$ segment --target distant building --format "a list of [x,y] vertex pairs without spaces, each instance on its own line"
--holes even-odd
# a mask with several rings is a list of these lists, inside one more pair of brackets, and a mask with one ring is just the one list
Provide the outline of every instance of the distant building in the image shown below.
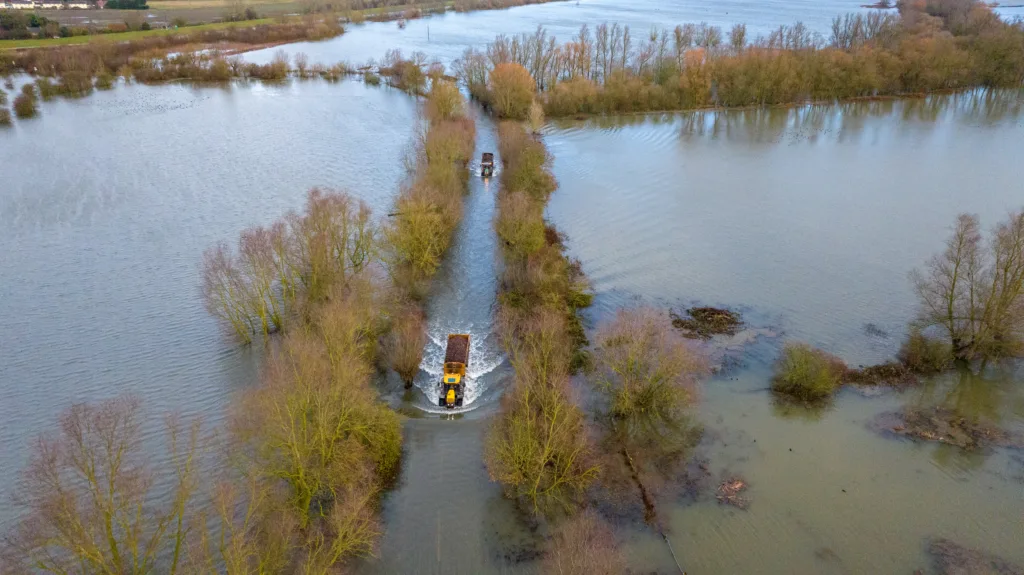
[[83,0],[70,0],[65,3],[65,7],[69,9],[87,9],[91,8],[91,4]]
[[10,9],[21,9],[30,10],[35,8],[34,3],[30,0],[6,0],[4,7]]
[[64,4],[63,2],[52,0],[43,0],[35,2],[36,8],[45,9],[59,9],[63,8]]

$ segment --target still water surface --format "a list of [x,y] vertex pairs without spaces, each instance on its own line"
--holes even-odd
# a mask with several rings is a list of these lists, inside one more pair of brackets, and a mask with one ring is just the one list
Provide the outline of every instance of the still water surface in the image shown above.
[[[585,23],[592,29],[602,23],[630,25],[634,44],[645,42],[652,28],[670,30],[680,24],[705,22],[722,28],[726,34],[734,24],[746,24],[750,41],[781,26],[802,22],[811,30],[829,38],[833,18],[849,13],[868,12],[862,5],[873,3],[863,0],[721,0],[701,2],[673,0],[570,0],[499,10],[459,13],[452,12],[409,21],[403,30],[393,22],[347,26],[345,35],[325,41],[297,43],[245,54],[244,59],[259,63],[269,62],[280,49],[290,55],[306,53],[312,62],[333,63],[339,61],[362,65],[372,59],[379,61],[390,49],[399,49],[407,56],[415,52],[423,52],[428,58],[447,64],[460,56],[468,46],[482,49],[499,34],[511,35],[534,32],[541,25],[561,42],[569,41]],[[1024,15],[1024,6],[996,9],[1006,19]]]
[[[940,250],[951,223],[960,211],[978,212],[987,228],[1024,205],[1024,172],[1018,152],[1024,148],[1024,100],[1017,92],[803,108],[599,119],[550,125],[544,134],[561,188],[552,198],[547,215],[568,235],[571,253],[581,259],[598,295],[591,316],[597,321],[623,306],[643,304],[681,308],[695,302],[743,309],[749,322],[832,351],[853,365],[887,360],[894,355],[915,307],[906,272]],[[740,357],[743,366],[707,383],[699,412],[709,434],[712,478],[719,481],[736,474],[751,482],[749,511],[719,506],[712,496],[671,510],[672,542],[690,573],[907,573],[930,564],[923,551],[928,538],[945,537],[1024,563],[1024,463],[1019,452],[1000,450],[981,455],[881,438],[867,426],[879,413],[906,405],[947,405],[1021,431],[1024,425],[1024,374],[1007,368],[985,379],[950,376],[908,393],[866,398],[847,390],[830,410],[818,412],[774,406],[767,388],[778,341],[761,340]],[[672,573],[671,558],[658,538],[640,530],[629,537],[632,563],[639,568]]]
[[[198,301],[198,271],[203,248],[302,204],[306,187],[320,185],[351,189],[382,213],[405,175],[401,160],[413,136],[417,104],[402,93],[350,83],[304,82],[272,87],[236,85],[228,89],[132,86],[78,100],[43,103],[41,117],[0,133],[0,255],[3,272],[0,294],[7,326],[0,338],[0,485],[10,485],[27,454],[27,442],[70,403],[132,391],[142,396],[153,414],[174,408],[218,422],[229,397],[255,380],[258,356],[225,342]],[[681,306],[698,302],[743,308],[749,322],[834,351],[853,364],[891,357],[914,306],[905,273],[938,249],[956,212],[973,211],[989,226],[1024,201],[1019,153],[1024,144],[1020,97],[1006,93],[996,97],[938,97],[923,101],[628,118],[550,125],[544,135],[561,188],[553,197],[547,215],[569,238],[570,252],[581,260],[598,296],[589,320],[596,322],[623,305]],[[722,507],[709,498],[668,511],[674,544],[689,572],[890,573],[925,567],[924,542],[929,537],[946,536],[1021,563],[1022,465],[1019,455],[1004,451],[972,455],[878,437],[865,426],[878,413],[909,403],[953,402],[1013,428],[1022,426],[1021,377],[1010,370],[987,381],[942,381],[904,395],[866,397],[844,392],[829,412],[780,410],[765,391],[778,340],[763,340],[738,357],[744,366],[706,384],[699,415],[709,430],[711,470],[716,480],[734,472],[750,480],[752,505],[747,512]],[[481,465],[483,433],[508,374],[490,330],[496,269],[492,225],[495,183],[474,179],[451,256],[438,276],[429,309],[432,340],[416,388],[402,397],[410,413],[430,411],[434,359],[446,331],[468,330],[474,337],[475,400],[459,418],[415,417],[406,422],[407,449],[400,486],[384,499],[385,534],[379,559],[361,565],[366,572],[440,573],[513,571],[501,558],[531,542]],[[669,571],[671,561],[662,543],[641,525],[620,528],[635,569]],[[493,126],[479,117],[478,152],[495,151]],[[10,521],[10,507],[0,507],[0,526]]]
[[0,500],[0,528],[10,517],[7,492],[26,457],[29,437],[54,425],[57,414],[69,404],[132,392],[142,397],[154,431],[160,429],[159,415],[171,409],[202,416],[215,427],[231,394],[254,380],[258,350],[241,349],[224,339],[200,302],[201,252],[217,241],[235,241],[243,227],[270,222],[290,209],[301,209],[308,187],[321,186],[354,190],[379,213],[389,204],[405,172],[401,160],[411,142],[417,102],[398,92],[369,89],[358,83],[306,83],[280,86],[257,85],[210,88],[128,86],[75,101],[59,100],[42,104],[40,117],[0,132],[0,304],[6,325],[0,336]]

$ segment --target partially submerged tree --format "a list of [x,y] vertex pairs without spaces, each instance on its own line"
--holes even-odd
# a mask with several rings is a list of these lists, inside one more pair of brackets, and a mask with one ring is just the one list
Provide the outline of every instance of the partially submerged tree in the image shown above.
[[598,331],[595,358],[598,369],[594,381],[607,400],[607,413],[612,419],[630,426],[674,426],[681,413],[694,399],[696,379],[706,371],[705,362],[672,327],[670,319],[666,314],[650,309],[621,310],[613,321],[603,326]]
[[[94,404],[76,404],[61,415],[59,433],[39,437],[15,494],[15,503],[23,512],[3,546],[2,563],[13,573],[175,573],[184,572],[186,538],[190,524],[188,519],[196,489],[196,468],[201,436],[198,423],[183,425],[175,419],[168,419],[169,451],[166,468],[157,469],[143,453],[138,399],[127,396]],[[170,481],[170,496],[154,494],[154,483]]]
[[324,191],[315,188],[309,191],[304,214],[292,213],[268,227],[254,227],[241,232],[237,254],[223,241],[204,252],[203,273],[203,296],[207,309],[243,342],[249,343],[254,335],[272,333],[282,329],[286,316],[297,312],[294,305],[300,300],[306,304],[323,301],[335,285],[344,285],[373,261],[376,251],[376,227],[367,204],[342,192]]
[[651,487],[674,473],[694,439],[695,428],[690,423],[687,407],[695,400],[696,380],[707,371],[705,361],[673,327],[667,313],[649,309],[620,310],[615,319],[598,329],[594,354],[595,370],[592,380],[603,400],[599,417],[604,468],[602,488],[614,498],[620,498],[627,487],[634,493],[639,491],[647,519],[653,521],[655,513]]
[[394,315],[388,341],[388,356],[392,367],[399,375],[407,387],[411,385],[422,361],[424,347],[427,342],[427,336],[423,313],[417,306],[407,306]]
[[597,469],[590,462],[591,450],[583,413],[571,398],[568,376],[570,346],[563,317],[553,310],[542,310],[535,317],[527,319],[515,335],[505,332],[506,342],[512,364],[516,373],[512,389],[503,398],[501,409],[488,435],[485,457],[490,477],[504,485],[509,496],[523,502],[535,513],[574,508],[580,496],[597,474]]
[[924,329],[931,328],[940,330],[948,341],[954,359],[965,361],[1018,355],[1024,351],[1024,224],[1024,209],[1011,214],[1007,220],[996,227],[988,243],[983,240],[977,216],[967,214],[960,215],[944,252],[933,257],[923,271],[915,270],[911,276],[921,307],[916,325]]
[[464,115],[464,101],[457,85],[453,82],[437,79],[432,81],[431,89],[427,97],[427,115],[431,122],[449,121]]

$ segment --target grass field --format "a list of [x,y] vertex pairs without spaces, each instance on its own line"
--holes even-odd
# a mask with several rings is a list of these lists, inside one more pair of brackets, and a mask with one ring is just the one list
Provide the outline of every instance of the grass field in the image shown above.
[[[59,22],[64,26],[101,25],[144,20],[154,24],[166,24],[179,18],[191,23],[204,22],[208,23],[179,29],[178,32],[188,32],[234,26],[248,26],[271,22],[274,17],[302,13],[305,3],[301,0],[263,0],[245,3],[245,7],[251,7],[264,18],[260,20],[237,22],[216,22],[238,4],[232,0],[153,0],[147,3],[151,8],[145,11],[123,10],[36,10],[37,14]],[[148,36],[169,34],[175,31],[168,29],[153,30],[49,39],[0,40],[0,51],[87,43],[93,41],[126,41]],[[423,10],[432,10],[455,5],[452,0],[442,2],[423,2],[408,6],[387,6],[359,11],[367,17],[386,12],[394,12],[413,7]]]
[[76,36],[64,38],[45,39],[5,40],[0,41],[0,51],[25,48],[29,48],[75,44],[82,44],[92,42],[116,42],[127,41],[149,36],[156,36],[177,33],[191,33],[206,30],[243,26],[250,26],[271,23],[273,19],[265,18],[266,19],[237,22],[223,22],[207,24],[178,29],[161,29],[96,35]]

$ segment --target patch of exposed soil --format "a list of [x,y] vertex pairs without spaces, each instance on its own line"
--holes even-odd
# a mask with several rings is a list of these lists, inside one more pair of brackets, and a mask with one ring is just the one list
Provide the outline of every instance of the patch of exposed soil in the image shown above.
[[750,503],[750,499],[740,494],[748,488],[747,482],[740,478],[736,477],[731,477],[720,484],[716,492],[716,499],[722,504],[731,505],[740,509],[747,509]]
[[928,554],[932,557],[933,565],[939,575],[1024,575],[1024,568],[1010,563],[998,557],[973,549],[961,546],[947,539],[939,538],[928,542]]
[[710,307],[694,307],[687,310],[685,317],[670,311],[673,326],[682,331],[684,336],[693,339],[709,339],[715,335],[735,335],[742,325],[739,314],[729,310]]
[[874,422],[874,426],[879,432],[890,433],[915,439],[943,443],[967,450],[984,449],[991,447],[1024,447],[1020,439],[991,423],[968,419],[949,409],[941,407],[922,409],[907,409],[881,414]]
[[848,369],[843,378],[844,383],[865,386],[880,386],[903,387],[914,385],[918,382],[918,376],[900,362],[889,362],[882,364],[874,365],[858,369]]

